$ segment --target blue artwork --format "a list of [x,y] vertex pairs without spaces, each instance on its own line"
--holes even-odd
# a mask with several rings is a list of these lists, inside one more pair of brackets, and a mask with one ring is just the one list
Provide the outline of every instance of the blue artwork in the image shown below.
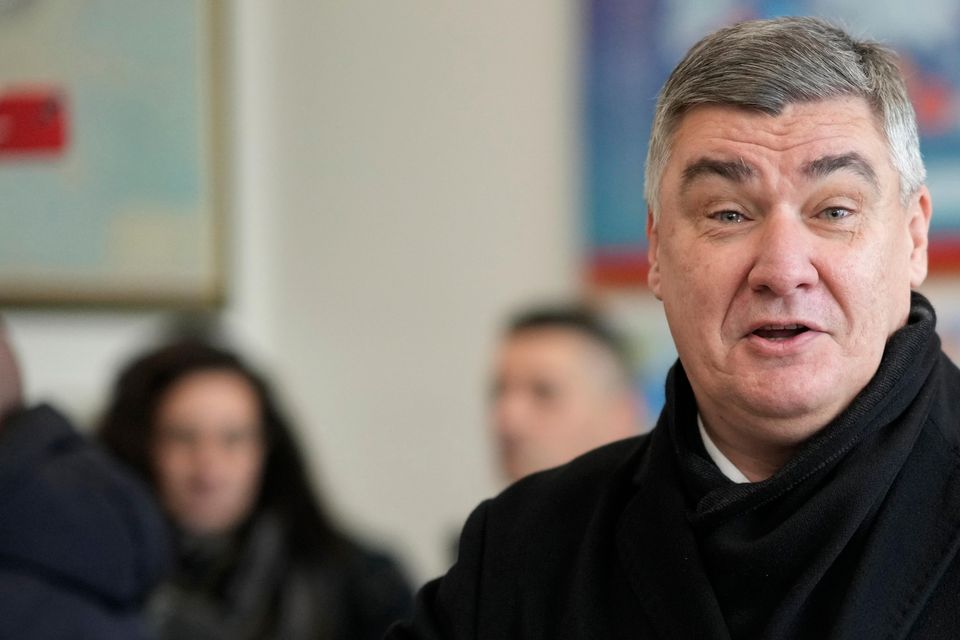
[[883,41],[899,52],[917,114],[934,206],[931,245],[931,270],[960,268],[960,154],[960,3],[953,0],[921,0],[909,3],[892,0],[720,0],[709,3],[690,0],[591,0],[588,4],[588,33],[585,84],[586,170],[584,232],[587,243],[589,281],[601,286],[642,284],[645,277],[645,203],[643,195],[645,153],[657,92],[675,65],[691,45],[716,28],[746,19],[794,15],[817,15],[838,23],[857,35]]

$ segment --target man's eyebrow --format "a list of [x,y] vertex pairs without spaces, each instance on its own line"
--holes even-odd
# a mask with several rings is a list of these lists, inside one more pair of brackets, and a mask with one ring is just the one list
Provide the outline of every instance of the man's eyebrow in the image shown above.
[[802,169],[803,173],[809,177],[816,178],[823,178],[834,172],[845,169],[850,170],[859,175],[870,183],[876,191],[880,191],[879,181],[876,172],[868,161],[858,153],[853,152],[842,154],[824,156],[811,161],[804,165]]
[[741,183],[756,176],[758,172],[741,158],[734,161],[727,161],[703,157],[692,162],[684,168],[681,186],[685,187],[701,176],[714,175],[730,181]]

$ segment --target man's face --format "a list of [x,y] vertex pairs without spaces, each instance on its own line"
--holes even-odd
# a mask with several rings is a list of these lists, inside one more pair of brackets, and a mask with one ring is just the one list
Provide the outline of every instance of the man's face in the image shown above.
[[229,532],[251,514],[258,496],[265,454],[258,397],[247,380],[234,372],[214,370],[189,374],[173,385],[162,398],[157,410],[153,430],[152,455],[157,486],[163,506],[180,528],[194,535],[216,535]]
[[926,275],[926,239],[931,205],[925,188],[904,207],[901,203],[898,177],[872,112],[861,98],[847,98],[792,105],[777,117],[732,107],[702,106],[685,114],[674,136],[673,150],[661,182],[659,221],[648,220],[651,289],[662,300],[674,340],[702,410],[745,415],[786,426],[786,433],[768,434],[784,443],[795,443],[836,416],[869,381],[877,369],[887,338],[907,321],[910,288],[919,284]]
[[563,328],[539,328],[523,330],[507,337],[501,346],[496,364],[491,413],[504,473],[512,481],[536,471],[560,465],[600,445],[632,435],[632,415],[627,392],[617,378],[617,369],[612,357],[575,330]]

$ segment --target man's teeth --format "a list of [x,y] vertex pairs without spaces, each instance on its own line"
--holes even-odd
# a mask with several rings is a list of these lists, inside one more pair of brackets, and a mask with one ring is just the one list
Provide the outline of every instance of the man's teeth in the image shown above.
[[782,340],[794,337],[808,330],[804,324],[787,324],[767,325],[754,331],[754,334],[762,338],[770,340]]

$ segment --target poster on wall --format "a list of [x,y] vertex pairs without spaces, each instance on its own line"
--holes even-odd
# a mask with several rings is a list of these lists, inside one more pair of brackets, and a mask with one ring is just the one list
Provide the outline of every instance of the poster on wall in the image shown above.
[[643,285],[646,276],[645,203],[643,195],[645,152],[657,93],[671,70],[692,44],[714,29],[745,19],[774,17],[784,15],[819,15],[847,27],[853,34],[883,41],[899,52],[917,115],[923,153],[934,203],[930,250],[931,272],[960,272],[960,120],[960,3],[955,0],[921,0],[905,3],[894,0],[722,0],[706,3],[690,0],[589,0],[585,74],[586,128],[585,225],[588,279],[596,286]]
[[221,7],[212,0],[0,0],[0,230],[0,303],[7,305],[145,305],[212,306],[222,301],[224,291],[221,120]]
[[[960,2],[953,0],[920,0],[908,3],[892,0],[726,0],[707,3],[691,0],[587,0],[584,78],[585,171],[583,233],[586,240],[585,278],[613,321],[625,331],[633,346],[637,370],[637,385],[654,417],[663,403],[662,379],[676,357],[660,305],[646,291],[646,205],[643,193],[645,156],[657,93],[671,71],[690,47],[710,31],[742,20],[790,15],[816,15],[840,24],[857,36],[883,41],[898,51],[916,113],[934,206],[930,243],[931,275],[960,275],[960,136]],[[940,324],[947,345],[951,344],[950,326],[959,327],[945,305]]]

